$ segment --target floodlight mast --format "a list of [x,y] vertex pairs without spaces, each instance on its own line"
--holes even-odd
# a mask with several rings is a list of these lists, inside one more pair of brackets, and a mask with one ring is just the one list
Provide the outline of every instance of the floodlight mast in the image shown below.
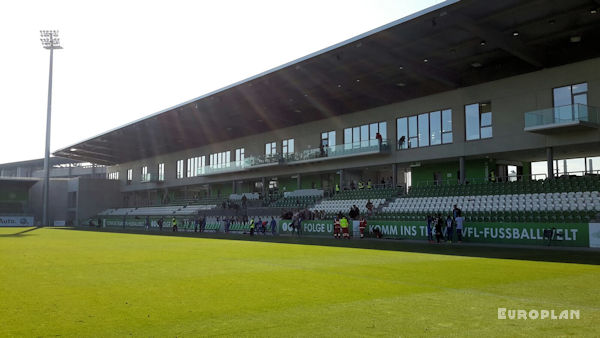
[[51,109],[52,87],[53,63],[53,49],[62,49],[58,35],[58,30],[41,30],[40,32],[41,40],[43,48],[50,50],[49,80],[48,91],[46,133],[44,165],[43,201],[43,211],[42,226],[49,226],[48,214],[49,204],[49,187],[50,183],[49,178],[49,162],[50,142],[51,120]]

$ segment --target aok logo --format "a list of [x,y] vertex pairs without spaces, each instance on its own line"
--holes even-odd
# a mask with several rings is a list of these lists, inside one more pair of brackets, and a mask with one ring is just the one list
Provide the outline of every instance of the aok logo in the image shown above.
[[21,218],[20,220],[20,224],[22,225],[26,225],[28,224],[28,220],[25,218]]
[[16,224],[15,220],[13,219],[4,219],[0,218],[0,224]]

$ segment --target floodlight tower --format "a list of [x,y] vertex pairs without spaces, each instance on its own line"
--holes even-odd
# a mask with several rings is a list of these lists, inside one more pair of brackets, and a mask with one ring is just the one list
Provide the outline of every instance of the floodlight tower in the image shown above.
[[50,142],[51,120],[51,109],[52,87],[53,56],[53,51],[56,49],[62,49],[58,35],[58,30],[40,30],[41,39],[43,48],[50,50],[49,80],[48,91],[46,133],[44,166],[43,201],[43,213],[42,226],[49,226],[48,221],[49,189],[50,182],[49,179],[49,162]]

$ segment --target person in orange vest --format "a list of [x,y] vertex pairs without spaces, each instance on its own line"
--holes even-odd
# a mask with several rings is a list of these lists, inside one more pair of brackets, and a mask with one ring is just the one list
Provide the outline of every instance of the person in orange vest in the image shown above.
[[336,216],[334,220],[334,238],[340,238],[340,220],[338,216]]
[[367,222],[365,218],[364,219],[364,215],[363,217],[361,217],[359,224],[360,238],[364,238],[364,232],[367,226]]
[[347,218],[346,217],[344,215],[340,221],[340,226],[342,230],[342,234],[344,238],[350,238],[349,235],[349,223]]

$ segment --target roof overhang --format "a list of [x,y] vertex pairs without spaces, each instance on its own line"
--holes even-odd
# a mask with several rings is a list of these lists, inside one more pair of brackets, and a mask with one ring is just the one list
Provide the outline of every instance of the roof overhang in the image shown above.
[[600,6],[597,0],[544,1],[540,0],[508,0],[500,1],[450,0],[442,3],[297,60],[162,111],[57,151],[53,155],[101,164],[111,165],[193,148],[258,133],[328,118],[481,83],[575,62],[600,56],[600,13],[592,14]]

